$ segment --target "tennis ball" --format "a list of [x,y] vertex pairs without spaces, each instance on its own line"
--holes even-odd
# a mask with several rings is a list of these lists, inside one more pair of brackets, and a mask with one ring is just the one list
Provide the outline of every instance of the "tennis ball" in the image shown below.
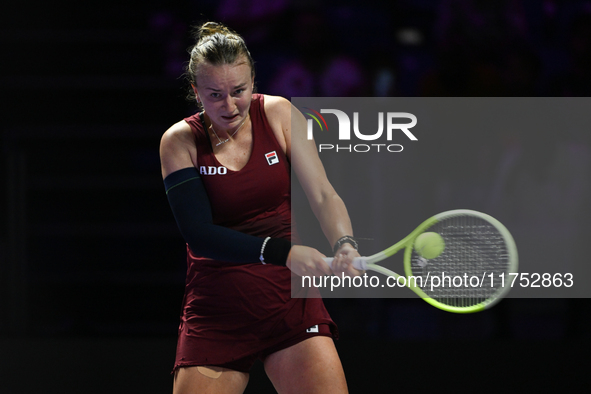
[[414,243],[414,247],[417,253],[421,256],[427,259],[433,259],[439,256],[443,251],[445,247],[445,243],[442,237],[438,233],[432,232],[426,232],[419,235],[416,239]]

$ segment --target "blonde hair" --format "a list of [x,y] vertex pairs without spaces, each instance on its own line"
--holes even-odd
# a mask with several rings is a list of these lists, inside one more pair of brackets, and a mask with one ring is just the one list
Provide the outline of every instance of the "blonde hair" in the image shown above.
[[[196,43],[190,50],[190,59],[186,68],[185,75],[191,85],[197,86],[196,78],[200,66],[204,63],[208,63],[212,65],[235,64],[240,64],[244,58],[251,69],[251,74],[254,79],[254,62],[247,48],[244,40],[241,36],[220,23],[214,22],[207,22],[196,28],[194,36]],[[194,100],[195,98],[193,90],[190,88],[189,99]]]

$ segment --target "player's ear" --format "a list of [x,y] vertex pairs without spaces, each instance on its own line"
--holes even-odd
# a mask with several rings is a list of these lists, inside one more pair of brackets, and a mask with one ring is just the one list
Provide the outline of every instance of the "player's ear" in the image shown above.
[[191,84],[191,86],[193,90],[195,97],[198,103],[199,101],[200,103],[200,100],[197,88],[196,87],[194,84]]

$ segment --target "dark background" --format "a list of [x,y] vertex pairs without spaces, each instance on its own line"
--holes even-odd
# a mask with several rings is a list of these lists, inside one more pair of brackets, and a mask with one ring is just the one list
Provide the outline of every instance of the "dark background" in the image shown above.
[[[159,171],[158,147],[160,136],[169,126],[195,110],[185,99],[186,87],[181,77],[190,42],[189,25],[206,20],[221,20],[244,35],[256,63],[256,84],[261,93],[295,96],[590,96],[591,4],[587,1],[450,1],[342,2],[246,1],[106,2],[23,2],[2,5],[0,15],[2,121],[0,125],[1,224],[0,229],[0,391],[8,393],[64,393],[169,392],[185,270],[185,249],[167,204]],[[352,392],[383,392],[440,388],[484,391],[507,387],[532,389],[566,387],[588,380],[584,356],[589,348],[589,303],[587,299],[505,300],[490,311],[465,317],[439,311],[416,299],[327,300],[327,306],[340,328],[341,339],[337,342]],[[526,144],[536,147],[534,158],[521,163],[539,181],[550,178],[541,158],[552,157],[554,146],[569,144],[588,167],[589,131],[574,135],[559,130],[550,142],[529,135]],[[461,165],[477,154],[460,146],[447,164],[435,163],[439,171],[456,174],[444,190],[461,191],[468,172],[479,167]],[[248,392],[268,392],[270,388],[259,364],[252,375]],[[573,220],[589,223],[589,209],[583,209]],[[588,226],[580,226],[579,243],[581,247],[589,233]],[[471,141],[483,145],[491,141],[477,133]],[[573,256],[588,261],[586,254],[578,252]],[[513,139],[510,132],[504,137],[510,146]],[[430,176],[417,171],[416,179]]]

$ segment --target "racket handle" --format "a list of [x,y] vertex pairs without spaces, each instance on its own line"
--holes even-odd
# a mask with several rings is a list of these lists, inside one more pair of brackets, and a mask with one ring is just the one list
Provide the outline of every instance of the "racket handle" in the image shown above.
[[[353,267],[359,270],[366,270],[367,268],[367,262],[366,257],[355,257],[353,261]],[[334,258],[330,257],[329,257],[324,258],[324,259],[328,265],[332,268],[332,262]]]

